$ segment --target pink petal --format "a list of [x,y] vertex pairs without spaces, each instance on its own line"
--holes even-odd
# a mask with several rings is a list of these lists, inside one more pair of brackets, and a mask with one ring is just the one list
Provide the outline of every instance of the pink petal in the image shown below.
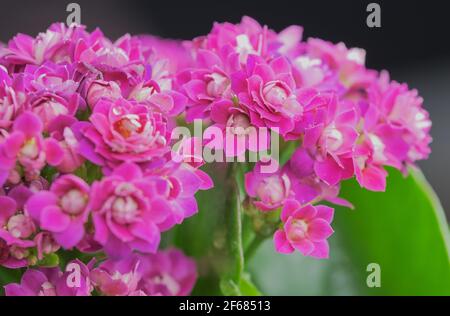
[[330,207],[321,205],[317,205],[316,208],[317,212],[316,217],[321,218],[328,222],[329,224],[332,221],[334,213],[334,209]]
[[301,209],[301,206],[299,202],[295,200],[291,199],[285,201],[281,214],[281,220],[284,222],[286,222],[289,217],[297,210]]
[[39,221],[41,216],[41,211],[48,206],[56,205],[58,203],[58,199],[56,195],[50,192],[46,191],[41,191],[36,194],[29,199],[26,204],[25,208],[27,212],[34,220]]
[[330,225],[326,220],[319,218],[313,220],[309,223],[308,230],[308,235],[312,242],[313,241],[321,241],[330,237],[333,233],[334,232]]
[[384,192],[386,189],[386,182],[387,172],[381,167],[369,166],[362,170],[361,177],[358,181],[362,187],[372,191],[380,192]]
[[308,221],[312,219],[317,216],[317,211],[315,207],[311,205],[306,205],[306,206],[294,212],[292,216],[297,219],[306,220]]
[[314,169],[318,177],[326,183],[331,186],[333,186],[337,184],[341,179],[341,174],[342,170],[339,166],[334,160],[333,158],[329,157],[327,157],[324,161],[320,162],[316,162],[314,166]]
[[294,248],[290,245],[289,241],[286,239],[286,235],[284,231],[282,230],[278,230],[274,235],[274,245],[277,252],[284,254],[288,254],[294,252]]
[[304,239],[300,241],[292,244],[292,246],[305,256],[308,256],[313,252],[314,248],[314,243],[307,239]]
[[322,241],[318,242],[314,242],[314,249],[310,254],[311,257],[319,259],[328,259],[329,257],[329,245],[327,241]]
[[124,163],[114,170],[114,174],[117,175],[121,176],[124,180],[129,181],[136,179],[142,178],[142,171],[140,167],[133,163]]
[[78,222],[74,223],[72,222],[65,231],[64,231],[60,233],[54,233],[53,236],[58,244],[60,244],[63,248],[68,249],[70,249],[76,246],[82,239],[84,235],[84,227],[82,222]]
[[12,198],[4,196],[0,196],[0,227],[5,225],[7,221],[16,211],[17,205],[15,201]]
[[40,220],[41,227],[52,232],[62,232],[67,229],[71,221],[70,217],[62,212],[61,208],[51,205],[53,206],[48,206],[43,209],[41,213]]
[[15,283],[11,283],[4,286],[5,294],[5,296],[33,296],[37,294],[35,293],[26,292],[20,285]]
[[40,120],[38,116],[30,112],[25,112],[16,119],[14,123],[14,131],[19,131],[23,133],[28,137],[31,137],[40,134],[43,129],[43,124],[41,120]]
[[46,159],[49,164],[49,165],[54,166],[61,164],[64,158],[64,152],[62,148],[59,144],[58,141],[52,138],[49,138],[45,140],[44,145],[44,150],[46,154]]
[[94,239],[99,243],[103,245],[104,245],[108,242],[109,232],[107,225],[102,215],[98,214],[93,214],[93,221],[95,229],[95,234]]

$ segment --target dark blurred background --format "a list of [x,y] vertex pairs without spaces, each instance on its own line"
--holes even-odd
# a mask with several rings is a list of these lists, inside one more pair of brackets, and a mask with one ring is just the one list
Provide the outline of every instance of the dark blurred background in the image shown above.
[[[53,21],[65,22],[67,16],[66,7],[71,1],[81,5],[82,21],[91,30],[98,26],[111,38],[116,38],[128,32],[133,34],[148,33],[170,38],[189,39],[209,32],[214,21],[238,22],[243,15],[248,15],[278,31],[291,24],[299,24],[305,28],[304,37],[318,37],[336,42],[343,41],[349,46],[363,47],[368,51],[367,60],[368,67],[380,70],[388,69],[395,80],[409,83],[410,87],[417,88],[425,100],[425,107],[430,111],[433,122],[433,134],[432,154],[429,160],[419,163],[427,177],[439,195],[448,215],[450,215],[450,171],[448,167],[450,160],[450,59],[449,12],[446,8],[445,1],[436,0],[420,1],[381,1],[285,0],[260,1],[242,0],[179,1],[161,0],[154,1],[122,0],[80,0],[76,1],[46,0],[18,0],[11,1],[0,0],[0,41],[6,42],[18,32],[36,35],[39,31],[44,31]],[[373,1],[381,5],[382,28],[368,28],[366,24],[366,6]]]

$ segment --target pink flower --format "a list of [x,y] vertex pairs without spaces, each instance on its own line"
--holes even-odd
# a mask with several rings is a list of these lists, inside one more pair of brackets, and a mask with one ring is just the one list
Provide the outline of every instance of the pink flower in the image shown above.
[[246,65],[246,69],[232,75],[232,88],[239,100],[240,105],[248,115],[252,124],[259,127],[277,128],[282,136],[289,138],[289,133],[295,130],[296,124],[301,118],[303,113],[303,106],[297,91],[296,85],[289,62],[283,57],[279,57],[267,63],[256,56],[251,55],[248,60]]
[[[383,134],[384,131],[379,132],[379,136],[384,142],[386,147],[392,154],[397,156],[398,160],[405,160],[409,163],[419,160],[426,159],[431,151],[429,145],[432,140],[430,135],[431,123],[428,112],[423,107],[423,99],[418,94],[417,90],[409,90],[407,84],[400,84],[394,81],[391,83],[388,72],[382,72],[378,81],[369,90],[369,103],[377,109],[377,112],[372,114],[372,122],[377,122],[382,126],[378,121],[386,121],[387,127],[383,127],[384,130],[388,128],[396,133],[396,145],[389,140],[389,133]],[[407,145],[406,153],[392,152],[402,142]],[[406,147],[403,144],[402,148]]]
[[107,81],[97,80],[92,82],[87,90],[86,99],[87,103],[92,110],[100,99],[105,98],[113,101],[118,99],[122,97],[121,89],[117,83],[113,81],[105,82]]
[[386,180],[388,173],[381,164],[374,162],[374,151],[369,143],[363,143],[355,148],[354,161],[354,165],[355,175],[358,182],[362,187],[372,191],[383,192],[386,190]]
[[328,258],[329,252],[329,246],[327,240],[334,232],[330,225],[333,217],[333,209],[325,206],[315,206],[309,205],[302,207],[296,200],[287,200],[282,211],[281,217],[284,227],[276,232],[274,236],[274,241],[276,250],[281,253],[291,253],[295,250],[300,251],[303,255],[321,259]]
[[50,94],[46,92],[41,93],[43,94],[38,94],[29,99],[29,104],[31,111],[37,115],[41,120],[44,126],[44,131],[48,131],[48,126],[52,121],[56,119],[62,115],[67,115],[74,116],[77,110],[79,105],[83,102],[78,94],[74,94],[68,99],[64,98],[54,94]]
[[60,163],[55,166],[60,172],[67,173],[71,173],[78,169],[85,161],[83,157],[79,153],[79,143],[72,128],[71,127],[78,122],[77,119],[72,116],[60,115],[48,125],[48,133],[50,134],[51,138],[57,141],[59,146],[63,153],[63,158]]
[[291,191],[296,200],[303,205],[324,200],[337,205],[341,205],[346,207],[353,208],[352,204],[338,196],[340,190],[339,185],[333,185],[331,186],[319,178],[316,174],[314,168],[316,161],[311,153],[303,147],[299,147],[294,153],[289,161],[283,168],[284,172],[288,175],[291,183]]
[[135,86],[128,97],[128,99],[136,101],[147,105],[151,108],[164,114],[170,117],[177,116],[185,110],[186,102],[186,97],[180,93],[171,90],[167,91],[162,91],[160,87],[154,80],[149,80],[151,81],[143,82]]
[[36,243],[37,255],[37,259],[40,260],[44,259],[45,256],[56,252],[60,249],[60,245],[57,243],[52,234],[53,233],[47,232],[40,232],[35,236],[34,241]]
[[279,48],[280,45],[269,43],[277,40],[277,34],[266,27],[262,27],[259,23],[250,17],[244,16],[239,24],[223,23],[215,23],[210,33],[206,36],[194,39],[193,43],[193,47],[207,49],[219,54],[223,54],[226,56],[232,53],[237,53],[241,63],[245,64],[248,56],[252,54],[262,56],[269,56],[274,53],[275,48]]
[[171,249],[152,254],[132,254],[119,260],[113,260],[109,259],[101,263],[98,268],[92,270],[90,275],[93,283],[100,294],[111,296],[185,296],[190,294],[193,288],[197,278],[196,264],[193,260],[185,256],[181,251],[175,249]]
[[224,149],[226,157],[242,156],[246,151],[247,149],[253,152],[258,152],[267,150],[270,144],[270,135],[268,129],[258,128],[251,124],[249,115],[247,114],[245,110],[235,105],[232,100],[222,99],[212,104],[211,113],[211,118],[214,123],[213,127],[220,128],[224,135],[223,140],[217,140],[214,143],[216,149]]
[[75,26],[67,27],[62,23],[55,23],[44,33],[40,33],[36,38],[23,34],[19,34],[9,41],[8,46],[0,50],[0,63],[6,65],[9,70],[16,72],[21,71],[25,65],[30,64],[39,65],[47,61],[57,62],[72,61],[72,57],[71,53],[78,42],[81,38],[88,38],[88,35],[81,26]]
[[101,263],[99,267],[92,270],[90,276],[93,284],[102,295],[113,296],[129,296],[137,292],[138,282],[140,281],[141,275],[138,271],[141,262],[136,255],[130,255],[132,256],[125,257],[120,260],[107,260]]
[[71,280],[71,271],[63,272],[56,268],[29,269],[24,273],[20,284],[14,283],[9,284],[4,287],[6,296],[90,296],[92,291],[89,276],[89,270],[91,269],[93,262],[92,262],[87,265],[78,260],[74,260],[68,265],[75,265],[78,267],[80,274],[79,278],[73,278],[79,280],[81,284],[70,284]]
[[271,173],[261,173],[261,164],[257,164],[252,172],[245,174],[245,188],[247,193],[253,200],[253,204],[259,209],[263,211],[269,211],[274,210],[282,206],[291,193],[291,183],[289,177],[281,170]]
[[89,211],[88,207],[90,187],[81,179],[72,175],[65,175],[58,178],[51,186],[50,191],[43,191],[39,192],[30,198],[26,204],[26,208],[29,213],[39,224],[41,228],[50,231],[58,244],[67,249],[72,248],[79,243],[84,234],[84,225],[88,219]]
[[183,41],[169,39],[165,39],[149,35],[140,35],[138,38],[142,47],[146,47],[151,51],[150,60],[150,64],[154,65],[155,71],[158,67],[158,71],[152,73],[159,83],[159,80],[170,76],[170,74],[174,74],[181,70],[192,66],[193,62],[192,57],[187,48],[183,45]]
[[138,271],[142,276],[138,286],[139,289],[148,295],[177,296],[186,296],[190,294],[197,280],[197,271],[196,264],[194,260],[185,256],[180,250],[174,249],[162,251],[155,254],[143,255],[137,255],[140,261]]
[[160,232],[158,225],[164,222],[171,212],[171,207],[166,199],[158,195],[154,186],[146,179],[137,165],[130,163],[125,163],[114,170],[112,175],[94,183],[92,187],[90,208],[92,212],[95,229],[95,240],[104,246],[106,253],[115,258],[125,256],[135,249],[147,253],[156,251],[160,240]]
[[324,71],[325,78],[321,85],[325,89],[331,89],[348,98],[359,97],[361,90],[368,88],[376,78],[376,71],[366,69],[364,65],[366,52],[362,49],[354,48],[348,49],[344,43],[333,44],[319,39],[312,38],[307,41],[307,56],[314,59],[318,59],[330,69],[330,72]]
[[[0,66],[0,129],[5,129],[9,130],[12,125],[14,120],[21,111],[23,111],[26,98],[26,94],[23,87],[20,77],[13,77],[12,79],[4,68]],[[1,141],[1,135],[0,138]]]
[[31,254],[29,249],[35,246],[35,242],[31,239],[36,231],[36,227],[33,221],[28,214],[23,212],[22,200],[28,198],[31,192],[20,186],[11,191],[9,196],[0,196],[0,265],[10,268],[18,268],[27,266],[28,262],[27,257]]
[[103,166],[108,170],[115,168],[123,162],[128,161],[136,163],[148,163],[155,158],[159,158],[169,151],[168,142],[167,119],[160,113],[154,112],[148,107],[144,105],[129,102],[123,99],[119,99],[114,103],[108,100],[103,99],[98,102],[90,118],[91,123],[79,125],[77,133],[80,143],[79,151],[82,156],[96,164]]
[[216,54],[207,50],[202,49],[197,52],[196,57],[197,61],[196,68],[190,68],[182,72],[177,75],[177,83],[188,98],[188,106],[186,114],[187,121],[190,122],[196,119],[203,119],[208,117],[211,109],[211,105],[216,101],[222,98],[231,98],[232,95],[230,74],[238,71],[240,67],[237,54],[232,54],[224,61]]
[[77,92],[79,84],[76,80],[76,75],[75,68],[72,64],[63,63],[58,65],[50,62],[45,62],[42,66],[26,65],[23,75],[24,86],[28,96],[27,105],[29,109],[39,116],[44,125],[46,131],[48,126],[58,115],[69,115],[74,116],[78,108],[85,106],[85,102]]
[[355,108],[352,102],[338,102],[335,94],[317,96],[324,101],[324,107],[318,107],[308,108],[308,112],[305,115],[304,120],[306,127],[302,146],[311,151],[315,157],[314,168],[315,172],[320,179],[332,186],[336,185],[341,181],[352,177],[354,173],[353,166],[353,152],[356,141],[359,135],[356,129],[359,117]]
[[68,99],[74,94],[76,94],[79,86],[75,65],[67,63],[56,64],[52,62],[46,62],[41,65],[27,65],[23,72],[23,83],[26,90],[32,94],[38,94],[44,90],[49,93],[55,94]]
[[145,173],[147,183],[154,186],[157,194],[167,202],[170,207],[170,212],[163,222],[159,223],[158,226],[162,231],[166,231],[177,224],[181,224],[185,219],[192,216],[198,212],[198,206],[194,195],[200,190],[207,190],[213,187],[213,183],[208,174],[185,163],[180,164],[168,162],[161,168],[154,170],[149,170]]
[[63,160],[63,153],[56,141],[50,138],[44,140],[42,135],[43,127],[41,120],[34,114],[26,111],[15,120],[12,133],[0,144],[0,185],[6,181],[17,162],[24,167],[25,175],[28,180],[32,180],[37,178],[41,169],[45,166],[46,162],[51,165],[58,165]]

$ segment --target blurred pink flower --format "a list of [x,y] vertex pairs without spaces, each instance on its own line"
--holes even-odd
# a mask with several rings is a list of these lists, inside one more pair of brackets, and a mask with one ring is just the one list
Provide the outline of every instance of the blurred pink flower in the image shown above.
[[274,241],[276,250],[281,253],[291,253],[295,250],[300,251],[303,255],[321,259],[328,258],[329,254],[329,246],[327,240],[334,232],[330,225],[333,217],[333,209],[326,206],[317,206],[307,205],[303,207],[295,200],[288,200],[284,205],[281,215],[281,219],[283,223],[284,227],[276,232],[274,236]]

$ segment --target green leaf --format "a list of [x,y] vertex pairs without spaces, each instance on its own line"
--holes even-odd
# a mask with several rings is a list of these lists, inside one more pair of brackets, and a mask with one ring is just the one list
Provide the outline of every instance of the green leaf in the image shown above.
[[21,276],[24,271],[23,269],[8,269],[0,266],[0,296],[4,295],[4,286],[11,283],[20,283],[21,277]]
[[250,274],[246,273],[244,273],[241,279],[240,286],[239,285],[241,295],[246,296],[261,296],[262,294],[259,290],[253,283],[250,277]]
[[236,283],[236,282],[231,279],[225,278],[220,281],[220,288],[223,295],[228,296],[240,296],[242,295],[239,287]]
[[[401,295],[450,295],[450,242],[448,225],[439,201],[420,171],[415,169],[410,169],[410,175],[406,178],[398,171],[389,168],[387,192],[381,193],[370,192],[362,188],[353,180],[343,183],[340,195],[355,204],[355,210],[337,207],[333,226],[336,232],[330,239],[330,260],[316,260],[303,257],[299,254],[284,256],[276,253],[273,249],[272,241],[267,241],[257,253],[249,266],[257,285],[268,295]],[[366,267],[371,263],[377,263],[381,269],[381,288],[368,288],[366,281],[370,273]]]
[[[364,293],[372,295],[450,295],[450,242],[448,225],[442,208],[438,199],[420,171],[416,169],[410,169],[410,176],[404,178],[399,171],[391,169],[388,181],[388,188],[386,193],[376,193],[367,191],[360,188],[355,181],[347,183],[342,189],[342,196],[353,202],[356,208],[354,212],[343,209],[337,209],[335,228],[339,231],[346,248],[348,254],[352,260],[355,270],[359,275],[359,285]],[[381,288],[367,288],[366,283],[367,272],[366,268],[369,263],[376,263],[380,265],[381,271]]]
[[223,295],[228,296],[261,296],[262,294],[258,289],[252,282],[248,273],[242,275],[238,286],[233,280],[227,279],[223,279],[220,283],[220,288]]

